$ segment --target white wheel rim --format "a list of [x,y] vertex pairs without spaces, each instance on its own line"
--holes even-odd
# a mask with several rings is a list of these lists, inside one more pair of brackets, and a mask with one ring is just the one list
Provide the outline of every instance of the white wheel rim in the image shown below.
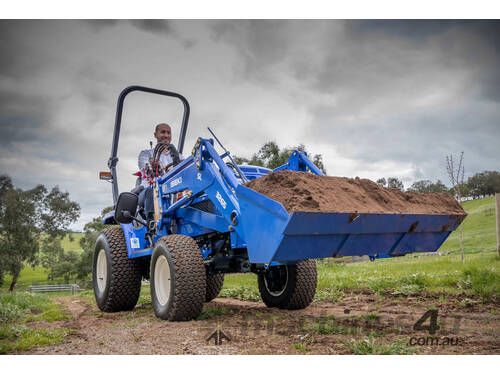
[[157,258],[155,266],[154,287],[156,297],[158,301],[161,305],[167,305],[170,295],[171,285],[171,279],[170,268],[167,260],[164,255],[161,255]]
[[96,270],[97,285],[100,292],[103,292],[106,286],[107,280],[107,262],[106,253],[104,249],[101,249],[98,255],[97,261]]
[[286,274],[286,281],[282,290],[278,291],[271,291],[269,288],[266,277],[264,277],[264,283],[268,293],[274,297],[279,297],[285,290],[287,286],[288,282],[288,268],[285,268]]

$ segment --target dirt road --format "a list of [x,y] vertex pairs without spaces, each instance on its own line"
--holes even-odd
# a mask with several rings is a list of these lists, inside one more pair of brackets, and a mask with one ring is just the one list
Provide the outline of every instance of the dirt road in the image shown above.
[[[36,322],[28,324],[50,328],[71,328],[72,332],[65,343],[47,347],[36,348],[19,354],[351,354],[355,353],[432,354],[500,354],[500,306],[496,304],[485,304],[432,297],[406,297],[402,298],[369,294],[351,294],[338,303],[314,303],[306,309],[297,311],[285,311],[267,307],[261,302],[250,302],[227,298],[218,298],[205,305],[201,320],[185,322],[167,322],[155,318],[151,306],[147,304],[137,306],[133,311],[109,314],[100,312],[88,297],[62,297],[57,299],[74,319],[50,323]],[[437,326],[433,336],[429,331],[432,313],[421,325],[425,330],[414,331],[414,325],[428,309],[437,309]]]

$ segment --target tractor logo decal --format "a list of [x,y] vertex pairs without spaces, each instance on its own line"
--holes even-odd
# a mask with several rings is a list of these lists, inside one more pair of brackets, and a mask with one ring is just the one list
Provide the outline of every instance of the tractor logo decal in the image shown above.
[[130,240],[131,248],[135,249],[139,249],[140,247],[140,243],[138,238],[130,238]]
[[172,188],[182,183],[182,177],[179,177],[175,179],[170,182],[170,187]]
[[216,197],[217,199],[220,203],[224,210],[225,209],[226,209],[227,204],[226,203],[222,196],[221,195],[219,191],[216,192]]

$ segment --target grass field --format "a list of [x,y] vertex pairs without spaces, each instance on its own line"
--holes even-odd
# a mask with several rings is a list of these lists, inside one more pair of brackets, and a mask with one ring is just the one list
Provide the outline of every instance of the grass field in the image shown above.
[[[485,198],[464,202],[463,206],[468,215],[463,224],[463,230],[464,252],[469,253],[488,251],[496,251],[497,245],[495,227],[496,223],[495,210],[495,197],[487,197]],[[450,236],[439,250],[443,252],[449,251],[460,252],[459,241],[459,230],[455,230]]]
[[[318,287],[315,299],[335,302],[342,298],[343,293],[363,288],[376,293],[387,293],[404,296],[409,295],[419,295],[426,293],[453,295],[465,295],[485,301],[490,301],[500,296],[500,258],[493,252],[466,255],[466,264],[462,264],[460,255],[454,255],[430,257],[406,257],[390,259],[381,259],[374,262],[352,263],[342,264],[325,261],[318,261]],[[232,297],[247,300],[259,300],[256,274],[231,274],[226,276],[221,296]]]

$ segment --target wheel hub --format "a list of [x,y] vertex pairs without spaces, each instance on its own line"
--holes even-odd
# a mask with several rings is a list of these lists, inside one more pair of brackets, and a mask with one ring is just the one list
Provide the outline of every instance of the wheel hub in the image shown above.
[[104,249],[101,249],[98,255],[96,267],[96,273],[97,285],[100,292],[103,292],[105,289],[107,281],[107,262],[106,253]]
[[273,296],[276,297],[280,296],[286,288],[288,281],[288,272],[286,266],[278,266],[274,267],[270,267],[264,276],[264,283],[268,292]]
[[155,266],[155,274],[154,278],[155,288],[155,294],[158,300],[161,305],[167,305],[170,296],[171,284],[171,279],[170,268],[167,260],[164,255],[160,255],[157,260]]

